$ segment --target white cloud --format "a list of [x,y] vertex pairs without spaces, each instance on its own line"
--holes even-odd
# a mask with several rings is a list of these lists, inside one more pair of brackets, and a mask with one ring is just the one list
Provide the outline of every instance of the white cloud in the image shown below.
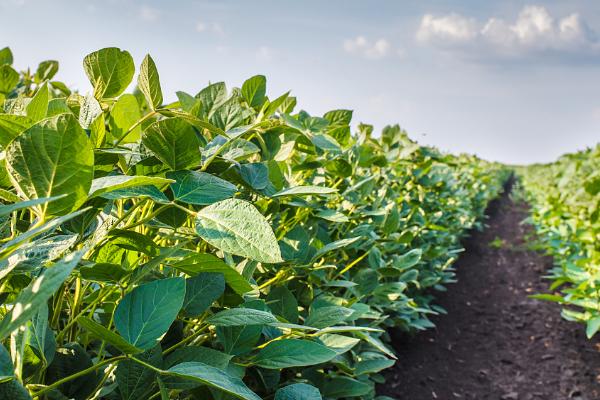
[[417,33],[417,40],[424,42],[437,40],[455,42],[463,42],[471,40],[477,36],[477,25],[474,20],[462,16],[458,14],[453,13],[448,15],[440,17],[436,17],[430,14],[426,14],[423,18],[419,29]]
[[197,32],[204,33],[210,33],[218,35],[222,35],[224,34],[224,30],[221,24],[217,22],[210,22],[198,21],[195,28]]
[[387,56],[391,49],[391,44],[386,39],[382,38],[375,40],[373,43],[363,36],[358,36],[353,39],[344,40],[343,47],[345,51],[351,54],[355,54],[372,59],[378,59]]
[[424,15],[415,37],[420,43],[433,45],[446,50],[460,50],[476,57],[501,56],[520,57],[543,53],[558,55],[571,55],[600,57],[600,47],[595,34],[577,12],[558,19],[552,16],[544,6],[525,6],[514,21],[510,22],[500,18],[492,17],[483,23],[455,13],[437,17],[430,14]]
[[139,17],[143,20],[149,22],[154,22],[158,19],[160,15],[160,11],[157,9],[145,5],[141,7]]

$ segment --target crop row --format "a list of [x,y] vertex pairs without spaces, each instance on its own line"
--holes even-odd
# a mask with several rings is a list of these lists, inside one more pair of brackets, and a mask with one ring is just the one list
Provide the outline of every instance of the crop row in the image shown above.
[[135,92],[124,94],[136,74],[130,53],[108,47],[85,56],[84,68],[94,90],[84,97],[54,79],[59,63],[45,60],[35,71],[15,72],[10,49],[0,50],[0,147],[4,156],[0,165],[0,291],[1,305],[0,341],[0,398],[99,399],[300,399],[375,398],[374,384],[384,382],[380,372],[396,363],[386,329],[419,330],[433,326],[428,316],[444,311],[432,303],[432,294],[454,280],[452,265],[461,249],[460,239],[468,229],[479,227],[487,203],[500,192],[507,173],[502,167],[467,155],[453,156],[416,144],[397,126],[389,126],[376,138],[371,126],[361,124],[351,133],[351,110],[334,110],[317,117],[295,110],[297,100],[288,93],[268,98],[264,76],[255,76],[228,92],[224,83],[213,83],[194,95],[179,91],[175,102],[165,104],[155,63],[148,55],[140,65]]
[[591,338],[600,328],[600,248],[599,244],[600,226],[600,145],[595,148],[564,156],[554,163],[527,167],[520,170],[525,194],[532,207],[530,220],[536,228],[539,243],[546,252],[553,256],[555,266],[549,271],[549,277],[553,282],[550,288],[552,294],[543,294],[535,297],[557,302],[563,305],[562,316],[569,320],[586,324],[587,335]]

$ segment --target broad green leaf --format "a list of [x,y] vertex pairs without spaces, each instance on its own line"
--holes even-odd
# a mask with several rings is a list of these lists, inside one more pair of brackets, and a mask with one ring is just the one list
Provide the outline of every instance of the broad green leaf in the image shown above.
[[167,331],[179,312],[183,304],[185,293],[185,280],[181,278],[169,278],[155,281],[141,285],[135,288],[122,299],[117,306],[114,315],[114,325],[123,338],[133,345],[143,350],[147,350],[155,346],[160,339]]
[[422,256],[422,249],[418,248],[410,251],[402,255],[395,260],[393,264],[395,268],[398,268],[402,270],[410,268],[418,264]]
[[79,270],[82,278],[94,282],[99,282],[103,283],[105,282],[116,283],[129,273],[119,265],[108,263],[94,263],[94,264],[82,266]]
[[260,191],[264,189],[272,183],[269,180],[269,171],[268,166],[264,163],[247,163],[239,165],[239,169],[240,175],[244,182],[246,182],[249,186],[255,190]]
[[326,346],[330,349],[335,351],[339,355],[343,354],[350,350],[360,342],[360,339],[352,337],[336,334],[324,334],[319,336],[319,340]]
[[[110,114],[109,124],[111,128],[110,133],[110,138],[115,141],[119,140],[123,143],[133,143],[138,141],[141,137],[142,131],[140,126],[133,128],[133,126],[141,119],[141,113],[135,96],[130,94],[121,95],[115,104],[114,104]],[[121,139],[126,135],[127,135],[125,139]]]
[[357,242],[362,237],[351,237],[353,238],[342,239],[329,243],[318,250],[313,258],[316,259],[328,253],[328,252],[347,247]]
[[241,90],[242,95],[250,107],[255,108],[260,106],[264,103],[265,99],[266,91],[266,80],[265,76],[261,75],[257,75],[243,82]]
[[345,307],[333,306],[326,306],[312,309],[308,317],[305,322],[305,325],[321,329],[336,325],[344,321],[354,313],[354,310]]
[[324,363],[329,361],[337,355],[337,352],[325,346],[313,341],[296,339],[283,339],[273,341],[263,348],[253,360],[254,364],[260,367],[268,369],[276,369],[314,365]]
[[227,284],[237,293],[242,295],[254,289],[247,280],[235,269],[226,264],[223,260],[211,254],[205,253],[195,253],[170,266],[194,277],[200,273],[219,273],[223,275]]
[[162,104],[163,100],[162,89],[161,91],[159,76],[156,66],[149,54],[145,56],[145,57],[140,67],[140,74],[138,80],[138,86],[140,90],[144,95],[149,106],[153,110],[157,108]]
[[0,50],[0,66],[7,64],[8,65],[12,65],[13,61],[13,56],[12,52],[9,47],[5,47],[1,49]]
[[33,125],[33,121],[26,117],[21,115],[0,114],[0,146],[4,148],[16,137]]
[[31,322],[28,326],[27,333],[28,344],[34,352],[38,358],[42,361],[44,366],[48,365],[52,362],[56,348],[56,343],[54,334],[48,325],[48,308],[47,304],[43,304],[34,315]]
[[227,90],[225,84],[222,82],[218,82],[208,86],[200,91],[195,97],[201,101],[202,107],[202,113],[205,118],[210,118],[216,108],[224,102],[227,98]]
[[17,297],[11,309],[4,317],[0,323],[0,340],[6,338],[10,333],[30,320],[64,282],[82,257],[83,252],[76,252],[70,254],[63,259],[44,269],[42,273],[29,284]]
[[170,185],[173,193],[174,199],[188,204],[203,205],[208,205],[233,197],[238,190],[234,184],[208,173],[186,170],[169,172],[165,175],[170,179],[176,181]]
[[278,320],[269,312],[247,308],[234,308],[222,311],[208,318],[207,321],[211,324],[217,326],[236,326],[257,325],[261,325],[278,323]]
[[324,195],[338,192],[336,188],[330,188],[319,186],[296,186],[294,187],[288,188],[280,191],[272,195],[271,197],[295,196],[316,195]]
[[119,190],[129,189],[135,187],[152,185],[159,187],[174,182],[173,180],[158,177],[142,176],[113,175],[103,177],[94,179],[92,182],[89,193],[90,198],[107,195],[105,194]]
[[154,186],[147,186],[137,186],[121,189],[119,189],[102,194],[100,197],[111,200],[114,200],[130,198],[149,198],[158,203],[168,203],[169,199],[159,190]]
[[225,131],[227,131],[242,124],[245,119],[251,114],[251,111],[242,107],[239,98],[233,96],[215,109],[209,120],[210,123]]
[[34,77],[35,82],[41,82],[52,79],[58,71],[59,65],[58,61],[54,60],[47,60],[43,61],[39,64]]
[[207,206],[198,212],[196,220],[196,231],[200,237],[216,248],[226,252],[266,263],[277,263],[282,262],[280,251],[276,238],[268,222],[251,203],[236,199],[229,199]]
[[[135,400],[148,398],[152,394],[153,386],[153,382],[157,376],[156,372],[132,360],[124,360],[119,363],[115,372],[115,377],[122,400]],[[137,354],[135,358],[160,369],[162,361],[162,356],[160,346],[156,346],[142,354]]]
[[85,129],[89,129],[92,125],[103,112],[100,104],[96,98],[91,95],[86,95],[88,96],[83,97],[81,103],[79,114],[79,122],[81,126]]
[[[225,371],[230,361],[233,356],[210,348],[199,346],[185,346],[177,349],[165,357],[163,368],[170,368],[176,365],[186,362],[201,362],[208,365]],[[171,376],[164,376],[163,380],[166,386],[171,389],[184,390],[189,390],[202,385],[201,383]]]
[[284,286],[272,287],[266,299],[268,306],[273,312],[276,315],[278,315],[284,318],[289,322],[294,323],[298,323],[298,303],[292,292]]
[[597,333],[600,328],[600,317],[596,317],[588,320],[586,324],[586,336],[590,339]]
[[369,394],[373,389],[373,384],[369,384],[358,380],[347,377],[337,377],[325,383],[322,388],[322,393],[325,398],[350,398],[362,396]]
[[289,385],[278,390],[275,394],[275,400],[322,400],[321,394],[317,388],[313,386],[303,383],[299,383],[295,384]]
[[200,143],[195,128],[187,122],[180,118],[174,117],[160,120],[155,122],[146,129],[143,134],[142,139],[143,144],[160,160],[173,170],[178,170],[193,167],[197,167],[201,164]]
[[378,358],[376,359],[368,359],[360,361],[354,365],[356,375],[373,374],[379,372],[383,370],[391,367],[395,364],[395,360],[393,360],[382,358]]
[[118,97],[126,89],[131,82],[135,71],[134,62],[129,52],[118,49],[119,48],[105,48],[87,55],[84,59],[84,69],[94,89],[94,95],[97,99]]
[[185,362],[172,367],[166,371],[167,375],[189,379],[223,391],[237,398],[247,400],[262,400],[245,385],[241,379],[230,375],[222,370],[200,362]]
[[46,116],[48,109],[49,96],[49,92],[47,83],[45,83],[39,87],[36,93],[26,107],[26,113],[28,118],[34,122],[37,122],[41,120]]
[[32,399],[27,390],[17,381],[17,380],[14,379],[1,383],[0,384],[0,398],[4,399],[17,400],[30,400]]
[[240,326],[220,326],[216,328],[217,338],[222,345],[226,353],[233,355],[240,355],[250,353],[260,340],[263,329],[263,325],[244,325]]
[[[80,344],[76,343],[68,343],[57,349],[53,362],[46,370],[45,382],[50,384],[58,381],[66,376],[77,374],[94,366],[90,357]],[[69,399],[80,400],[86,400],[94,391],[100,379],[100,374],[96,371],[91,370],[87,373],[60,385],[58,387],[63,396]]]
[[62,114],[42,121],[34,125],[16,138],[7,148],[7,169],[13,183],[21,196],[26,199],[45,198],[66,194],[67,196],[39,207],[40,213],[44,215],[64,215],[78,208],[86,200],[93,176],[94,155],[90,141],[73,115],[67,114]]
[[125,354],[136,354],[144,351],[130,344],[124,339],[116,333],[97,323],[91,319],[86,317],[80,317],[76,320],[79,325],[99,339],[103,340],[114,346]]
[[201,273],[193,277],[186,279],[186,291],[183,309],[187,315],[194,317],[200,315],[208,309],[212,303],[222,295],[225,289],[225,279],[223,274],[217,273]]
[[14,369],[12,360],[9,353],[4,346],[0,343],[0,383],[8,381],[14,378]]
[[[0,95],[6,95],[12,91],[15,88],[19,81],[19,76],[18,72],[13,69],[10,65],[5,64],[0,66]],[[0,96],[0,100],[2,100],[2,96]]]

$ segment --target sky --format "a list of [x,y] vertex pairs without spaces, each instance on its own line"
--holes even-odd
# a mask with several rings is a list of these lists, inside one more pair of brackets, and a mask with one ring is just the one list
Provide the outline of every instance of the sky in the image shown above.
[[299,107],[314,115],[341,108],[354,110],[353,124],[370,123],[378,130],[389,124],[399,123],[415,140],[447,151],[473,153],[487,159],[515,164],[552,161],[560,155],[595,145],[600,139],[600,2],[577,0],[522,1],[504,0],[370,0],[252,0],[203,1],[199,0],[146,1],[130,0],[0,0],[0,47],[11,46],[18,69],[34,68],[46,58],[60,61],[60,71],[56,78],[85,94],[92,89],[82,69],[83,56],[100,48],[114,46],[130,51],[138,66],[147,52],[156,61],[166,98],[174,101],[177,89],[194,94],[210,82],[225,81],[229,87],[240,86],[244,80],[256,74],[266,74],[271,98],[290,90],[298,99]]

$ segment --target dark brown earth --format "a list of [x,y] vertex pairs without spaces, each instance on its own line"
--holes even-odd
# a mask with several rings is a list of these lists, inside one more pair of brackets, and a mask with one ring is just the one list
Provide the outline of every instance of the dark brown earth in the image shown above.
[[[379,386],[378,393],[402,400],[452,400],[461,399],[528,400],[532,399],[555,400],[577,399],[582,400],[600,399],[600,342],[586,339],[583,326],[562,320],[559,305],[530,299],[528,295],[547,291],[549,281],[542,279],[544,272],[552,266],[552,260],[528,249],[526,236],[531,234],[531,227],[521,224],[527,215],[527,205],[513,201],[507,193],[489,206],[487,226],[483,232],[475,232],[464,243],[466,251],[456,265],[458,281],[438,297],[439,302],[449,313],[433,319],[438,328],[410,337],[395,333],[394,342],[399,361],[386,375],[386,384]],[[497,237],[505,243],[499,249],[489,245]]]

